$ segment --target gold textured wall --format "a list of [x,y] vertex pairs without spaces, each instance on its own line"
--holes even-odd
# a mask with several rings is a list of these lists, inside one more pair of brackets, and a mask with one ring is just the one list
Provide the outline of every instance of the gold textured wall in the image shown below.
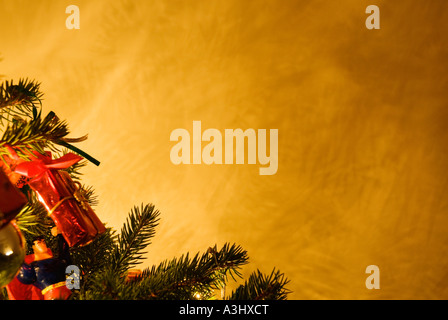
[[[204,0],[110,1],[40,1],[0,0],[0,72],[6,80],[27,77],[40,81],[45,94],[44,111],[52,110],[69,122],[73,138],[89,133],[89,140],[78,146],[102,161],[100,166],[89,165],[84,171],[84,182],[95,187],[101,204],[95,209],[102,220],[119,230],[132,206],[152,201],[163,214],[144,267],[186,252],[204,251],[211,245],[234,241],[247,249],[252,262],[243,269],[245,276],[257,268],[268,274],[275,266],[289,276],[292,299],[448,299],[448,129],[448,71],[447,54],[448,4],[444,1],[371,1],[367,0],[325,1]],[[170,160],[170,133],[178,127],[192,131],[192,120],[201,120],[203,129],[279,129],[279,166],[276,175],[262,176],[258,174],[259,165],[173,165]],[[366,6],[377,4],[381,11],[381,30],[368,30],[365,26]],[[77,4],[80,10],[80,30],[67,30],[65,7]],[[380,268],[380,290],[366,290],[366,267],[373,264]]]

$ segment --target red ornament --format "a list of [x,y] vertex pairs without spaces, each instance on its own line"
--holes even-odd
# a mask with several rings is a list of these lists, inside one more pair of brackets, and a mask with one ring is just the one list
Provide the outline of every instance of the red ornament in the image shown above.
[[55,224],[60,231],[70,247],[77,246],[82,246],[88,244],[98,235],[106,231],[105,227],[87,202],[82,196],[79,184],[75,183],[67,172],[60,170],[67,168],[84,158],[73,153],[69,153],[58,159],[52,159],[49,151],[44,155],[35,153],[33,160],[20,163],[16,166],[14,171],[30,179],[27,184],[37,193],[39,201],[45,206]]
[[26,198],[22,192],[12,184],[8,177],[0,167],[0,229],[4,226],[8,224],[20,211],[24,207],[27,202]]

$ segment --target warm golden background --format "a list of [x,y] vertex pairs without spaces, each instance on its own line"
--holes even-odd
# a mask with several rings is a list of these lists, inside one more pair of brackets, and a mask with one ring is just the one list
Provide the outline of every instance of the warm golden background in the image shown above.
[[[448,2],[441,0],[372,1],[368,0],[324,1],[175,0],[139,1],[38,1],[0,0],[0,72],[6,80],[27,77],[40,81],[45,94],[44,111],[52,110],[70,123],[73,138],[89,132],[89,140],[78,146],[102,161],[100,166],[88,165],[83,181],[96,188],[100,201],[96,211],[102,220],[119,230],[130,208],[151,201],[162,213],[162,220],[147,256],[146,266],[189,252],[205,251],[210,245],[236,242],[248,250],[252,262],[243,269],[245,277],[257,267],[267,274],[276,266],[290,278],[291,299],[448,299],[448,129],[448,62]],[[258,165],[173,165],[170,161],[170,132],[177,128],[192,129],[192,120],[201,120],[203,128],[279,129],[279,170],[275,176],[258,176]],[[365,9],[372,3],[381,8],[381,30],[367,30]],[[381,269],[381,290],[367,290],[365,268],[373,263]],[[67,30],[65,7],[78,4],[81,15],[81,30]]]

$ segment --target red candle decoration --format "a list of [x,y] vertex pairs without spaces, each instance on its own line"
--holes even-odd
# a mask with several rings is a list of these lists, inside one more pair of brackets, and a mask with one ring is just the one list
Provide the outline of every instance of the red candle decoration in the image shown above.
[[35,153],[32,161],[23,162],[17,165],[14,171],[30,179],[27,183],[36,193],[40,202],[45,206],[55,224],[61,232],[70,247],[77,246],[82,246],[88,244],[98,235],[106,231],[105,227],[81,193],[79,183],[75,183],[67,172],[60,170],[67,168],[84,158],[73,153],[69,153],[58,159],[52,159],[50,151],[44,155]]

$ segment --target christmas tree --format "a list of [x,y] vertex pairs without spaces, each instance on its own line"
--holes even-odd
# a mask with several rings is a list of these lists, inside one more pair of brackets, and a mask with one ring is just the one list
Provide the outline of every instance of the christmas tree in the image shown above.
[[[5,81],[0,87],[0,126],[2,134],[0,141],[0,171],[3,175],[0,206],[0,282],[2,299],[13,298],[8,286],[26,273],[22,263],[26,256],[36,260],[39,254],[35,249],[37,238],[44,241],[52,257],[58,257],[73,269],[64,285],[71,290],[65,298],[82,300],[111,299],[135,300],[142,299],[213,299],[286,299],[289,291],[286,287],[288,280],[280,271],[274,269],[269,275],[256,270],[246,281],[229,294],[225,294],[226,285],[230,279],[242,278],[241,267],[248,263],[248,254],[240,245],[227,243],[221,247],[214,246],[194,255],[187,254],[135,272],[154,236],[161,215],[153,204],[142,204],[131,209],[126,221],[119,233],[101,223],[92,209],[99,202],[92,187],[81,183],[81,169],[90,162],[99,166],[98,160],[72,144],[84,141],[88,137],[69,138],[70,131],[66,122],[58,118],[54,112],[43,113],[40,83],[23,78],[16,84],[12,81]],[[53,284],[42,290],[41,298],[57,285]],[[26,244],[20,245],[22,234]]]

